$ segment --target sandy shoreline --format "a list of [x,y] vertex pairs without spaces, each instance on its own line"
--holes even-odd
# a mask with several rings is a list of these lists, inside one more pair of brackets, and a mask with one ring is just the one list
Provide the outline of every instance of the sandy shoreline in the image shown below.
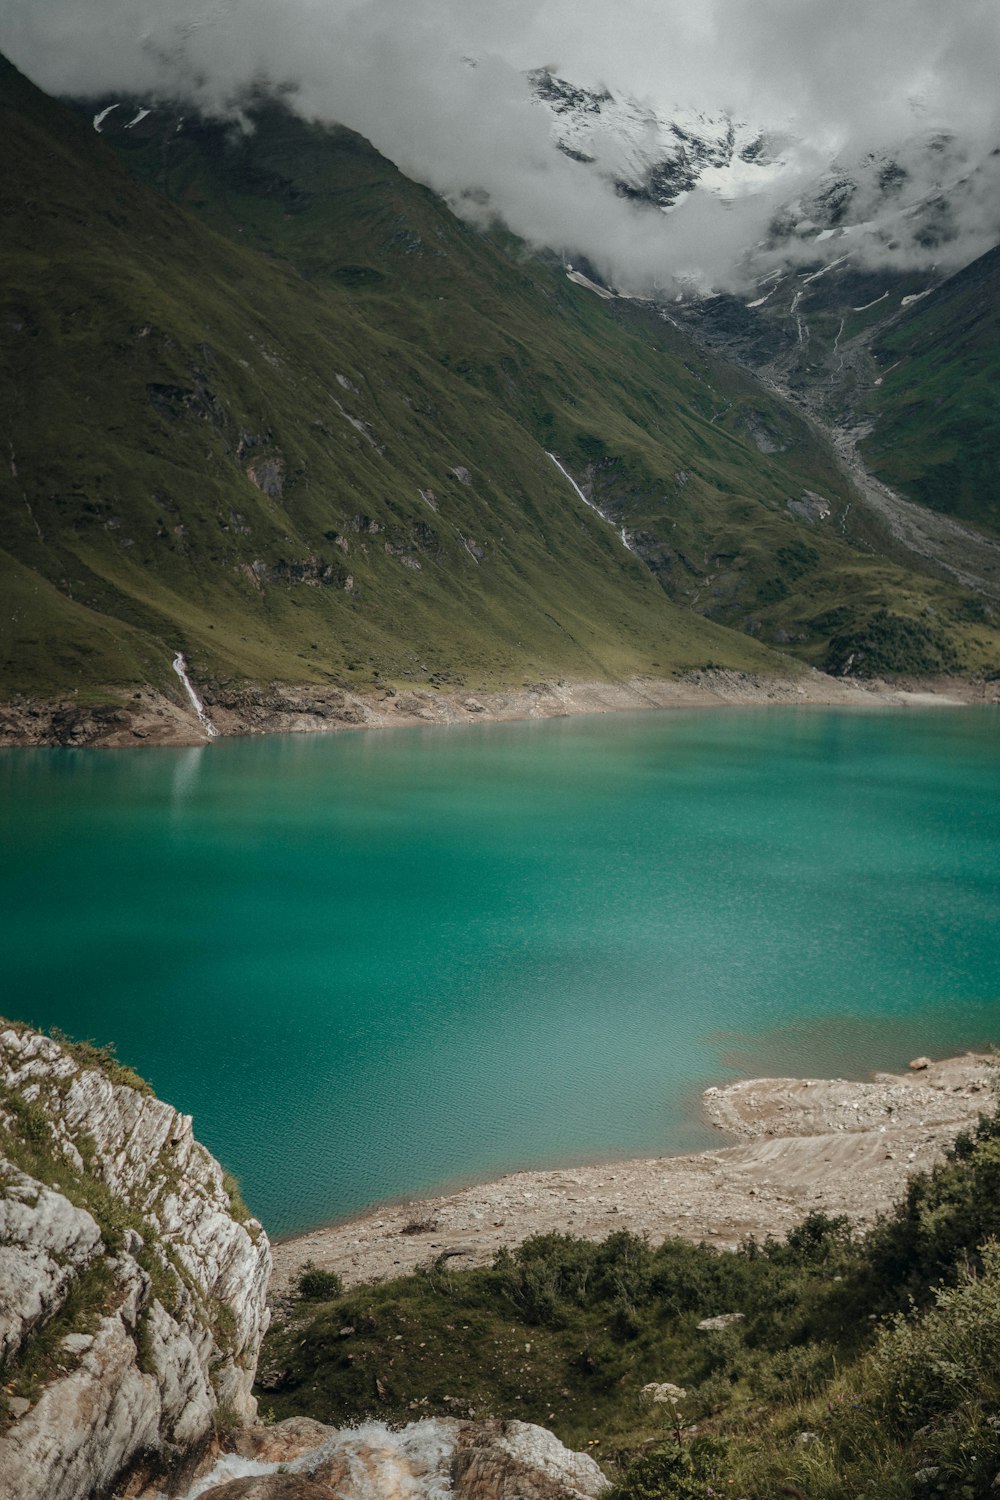
[[[806,705],[867,709],[949,707],[1000,702],[1000,684],[954,679],[896,681],[836,679],[809,668],[782,677],[726,669],[696,670],[674,679],[634,678],[627,681],[556,681],[480,693],[452,687],[374,687],[364,693],[314,685],[223,688],[212,684],[200,685],[206,707],[219,738],[279,733],[326,733],[344,730],[499,722],[658,709],[729,706]],[[0,705],[0,748],[43,746],[90,746],[106,748],[203,745],[212,742],[187,700],[177,701],[147,688],[108,705],[82,704],[71,694],[56,701],[23,697]]]
[[489,1263],[496,1251],[539,1233],[560,1232],[599,1240],[618,1228],[649,1236],[654,1243],[674,1236],[729,1247],[748,1237],[783,1236],[810,1211],[847,1215],[857,1225],[869,1224],[899,1197],[910,1173],[932,1166],[959,1132],[992,1107],[989,1058],[972,1052],[905,1075],[877,1073],[870,1082],[798,1079],[754,1079],[707,1091],[703,1098],[708,1118],[740,1143],[694,1154],[516,1174],[444,1196],[386,1205],[356,1219],[275,1243],[272,1296],[283,1296],[307,1262],[339,1274],[347,1286],[404,1275],[444,1254],[463,1266]]

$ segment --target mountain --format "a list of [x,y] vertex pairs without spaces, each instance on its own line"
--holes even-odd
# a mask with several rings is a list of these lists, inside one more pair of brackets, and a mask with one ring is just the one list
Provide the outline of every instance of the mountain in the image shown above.
[[[170,685],[172,653],[183,648],[196,675],[304,682],[423,676],[461,666],[471,683],[550,673],[605,676],[712,658],[742,665],[767,659],[761,649],[680,612],[602,520],[586,509],[542,448],[488,391],[488,380],[518,386],[521,339],[501,333],[497,316],[535,330],[535,380],[519,394],[522,409],[544,404],[546,376],[559,402],[545,425],[551,448],[569,454],[587,385],[579,369],[601,357],[601,325],[586,298],[547,277],[520,270],[343,131],[322,138],[354,246],[342,234],[324,286],[286,261],[226,240],[129,177],[93,127],[70,116],[7,68],[3,76],[4,358],[2,401],[9,444],[3,478],[7,613],[0,670],[7,690],[39,691],[113,683]],[[415,261],[428,269],[420,294],[395,301],[396,319],[383,317],[378,289]],[[255,202],[279,226],[292,209],[280,184]],[[478,384],[460,361],[495,344]],[[629,399],[653,404],[636,362]],[[477,327],[455,325],[476,304]]]
[[1000,388],[1000,246],[981,257],[923,298],[915,299],[900,317],[876,335],[871,348],[878,371],[866,407],[874,425],[861,450],[878,476],[925,506],[1000,532],[1000,413],[996,394]]
[[921,264],[933,283],[942,278],[934,259],[954,265],[955,247],[974,223],[976,236],[1000,238],[993,157],[974,144],[940,130],[919,131],[891,148],[857,151],[824,160],[822,151],[788,132],[737,119],[727,112],[705,112],[677,106],[666,108],[610,89],[582,87],[543,68],[528,74],[533,101],[549,115],[553,147],[613,185],[619,196],[669,214],[692,195],[719,199],[730,205],[761,203],[771,219],[764,238],[747,237],[740,277],[748,287],[758,281],[762,293],[749,304],[761,307],[774,290],[772,283],[797,267],[814,270],[848,264],[853,271],[877,265],[896,277]]
[[706,355],[649,309],[595,297],[508,237],[480,235],[349,131],[307,124],[276,98],[246,100],[244,128],[134,101],[99,101],[81,118],[56,105],[5,64],[0,74],[4,347],[0,393],[8,449],[1,477],[5,598],[0,675],[4,693],[55,694],[71,689],[103,703],[149,684],[177,696],[173,654],[183,650],[195,681],[219,691],[276,682],[364,688],[379,680],[493,686],[561,675],[586,678],[664,675],[712,664],[787,671],[774,646],[822,663],[839,637],[885,613],[913,625],[921,645],[890,658],[900,670],[985,669],[1000,655],[991,629],[967,622],[963,593],[907,566],[884,529],[857,515],[850,484],[809,425],[747,375]]
[[[832,437],[861,486],[861,496],[917,556],[972,585],[988,602],[969,608],[985,617],[1000,600],[1000,557],[994,537],[1000,524],[1000,477],[995,409],[1000,367],[996,356],[1000,303],[1000,249],[994,249],[951,276],[945,267],[966,241],[963,225],[1000,238],[1000,219],[995,206],[995,162],[946,132],[928,131],[896,146],[830,164],[776,207],[766,238],[746,248],[743,272],[749,290],[706,295],[693,289],[662,307],[662,316],[691,332],[703,348],[739,361],[804,409]],[[585,168],[603,174],[621,195],[669,212],[694,192],[736,201],[775,194],[800,171],[798,142],[771,137],[728,116],[658,110],[607,90],[587,90],[543,70],[530,75],[535,97],[551,114],[553,143]],[[905,507],[906,499],[956,521],[950,527]],[[861,458],[903,501],[867,482]]]
[[[562,458],[650,568],[673,599],[822,662],[829,658],[829,637],[888,608],[902,609],[924,629],[931,605],[903,572],[885,565],[887,552],[926,572],[928,559],[900,546],[879,515],[868,514],[808,422],[725,361],[705,357],[657,311],[603,294],[604,308],[591,308],[606,357],[589,348],[588,410],[605,390],[613,399],[641,346],[648,388],[650,340],[660,353],[655,388],[663,391],[664,409],[652,427],[631,402],[628,431],[579,433]],[[541,364],[543,328],[557,334],[553,320],[523,322],[512,294],[487,318],[473,278],[456,285],[456,264],[467,264],[469,253],[513,256],[521,278],[544,270],[513,241],[464,235],[447,266],[449,295],[442,305],[441,259],[388,257],[375,238],[385,192],[401,193],[405,181],[355,137],[310,127],[271,100],[246,101],[253,130],[236,137],[225,121],[183,120],[174,110],[150,110],[139,101],[123,101],[100,125],[133,170],[237,240],[293,262],[314,284],[344,279],[333,245],[383,267],[381,282],[350,273],[354,298],[375,308],[381,325],[412,331],[414,299],[451,367],[504,403],[531,439],[551,449],[553,412],[526,404],[523,397],[541,384],[554,390],[550,372]],[[893,656],[898,671],[919,661],[924,671],[956,659],[934,627],[935,648]],[[435,215],[420,231],[448,244],[458,226],[437,200],[422,196],[419,206]],[[484,351],[509,359],[515,329],[518,381],[499,381]],[[571,333],[561,297],[559,341]],[[689,468],[694,434],[705,461]],[[411,184],[406,186],[408,214],[417,210]],[[773,479],[788,487],[774,506]],[[296,210],[274,213],[275,195]],[[570,278],[590,290],[601,290],[573,271]],[[811,533],[804,561],[800,549],[806,527]],[[624,329],[639,337],[640,345],[620,339]],[[113,100],[87,107],[95,117]],[[348,182],[364,196],[345,196]],[[741,496],[757,502],[748,513]],[[700,416],[700,430],[685,425]]]
[[782,392],[829,437],[857,482],[860,502],[881,516],[910,555],[968,585],[978,597],[967,605],[972,614],[989,621],[1000,604],[1000,478],[996,394],[1000,381],[997,337],[1000,320],[1000,249],[993,249],[948,278],[931,271],[901,273],[855,265],[848,256],[839,264],[790,268],[767,279],[759,297],[718,296],[664,309],[663,315],[687,328],[705,348],[722,352],[753,369],[771,389]]
[[746,204],[762,203],[771,220],[762,239],[750,234],[735,274],[743,289],[720,291],[681,280],[682,294],[669,304],[670,315],[692,330],[702,343],[779,377],[793,393],[836,382],[842,348],[858,334],[876,330],[945,281],[962,246],[1000,238],[993,157],[942,131],[925,131],[891,149],[868,150],[818,165],[816,153],[786,132],[769,131],[726,114],[658,107],[610,90],[583,88],[544,69],[529,74],[534,100],[551,115],[552,146],[612,184],[618,194],[642,206],[670,213],[694,195],[722,200],[736,211]]
[[672,208],[696,188],[720,197],[766,190],[781,177],[787,165],[781,151],[795,148],[792,140],[765,132],[722,113],[715,115],[677,108],[667,112],[608,89],[587,89],[559,77],[547,68],[528,74],[534,100],[552,116],[552,141],[562,153],[610,180],[620,196],[664,210]]

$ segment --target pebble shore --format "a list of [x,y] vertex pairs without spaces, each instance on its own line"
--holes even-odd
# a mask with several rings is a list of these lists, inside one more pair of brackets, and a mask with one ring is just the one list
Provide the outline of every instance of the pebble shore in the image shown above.
[[847,1216],[858,1226],[869,1224],[901,1195],[910,1174],[934,1165],[958,1133],[994,1107],[991,1058],[971,1053],[900,1075],[881,1073],[868,1082],[803,1079],[754,1079],[707,1091],[702,1102],[708,1118],[739,1143],[692,1155],[629,1161],[590,1167],[518,1173],[444,1196],[385,1206],[353,1221],[318,1229],[274,1245],[273,1297],[287,1294],[307,1262],[340,1275],[346,1287],[408,1274],[443,1253],[463,1265],[487,1264],[499,1249],[540,1233],[559,1232],[600,1240],[618,1228],[649,1236],[654,1244],[672,1236],[730,1248],[749,1237],[783,1236],[811,1211]]

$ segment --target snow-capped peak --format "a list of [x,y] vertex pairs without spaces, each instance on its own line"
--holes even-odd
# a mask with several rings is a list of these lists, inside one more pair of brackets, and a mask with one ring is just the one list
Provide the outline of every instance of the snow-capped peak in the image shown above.
[[784,153],[790,144],[725,113],[714,114],[683,108],[664,110],[606,89],[592,90],[575,85],[542,68],[529,74],[534,100],[552,114],[552,140],[562,152],[611,180],[621,195],[667,210],[697,187],[721,198],[740,197],[771,185],[787,167]]

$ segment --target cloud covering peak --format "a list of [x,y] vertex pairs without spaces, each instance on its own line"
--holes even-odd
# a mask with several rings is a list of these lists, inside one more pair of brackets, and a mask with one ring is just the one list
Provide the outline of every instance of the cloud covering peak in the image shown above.
[[[959,197],[951,245],[932,254],[958,265],[995,242],[1000,108],[995,82],[1000,55],[1000,9],[993,0],[957,0],[947,9],[934,0],[844,0],[706,0],[507,0],[303,0],[105,0],[6,0],[0,18],[0,49],[42,86],[57,94],[182,96],[213,110],[229,110],[250,83],[293,84],[292,105],[309,117],[346,124],[364,134],[405,172],[431,185],[468,214],[494,213],[531,242],[586,255],[611,278],[636,290],[667,286],[675,275],[694,275],[704,284],[734,284],[746,250],[762,239],[777,208],[805,191],[835,158],[845,164],[916,141],[949,134],[960,142],[947,156],[909,149],[908,202],[973,177]],[[798,142],[766,189],[728,202],[696,192],[668,215],[625,201],[607,178],[553,148],[550,116],[531,95],[527,72],[545,65],[581,85],[612,88],[668,114],[674,106],[728,114]],[[931,251],[899,240],[893,253],[930,257]]]

